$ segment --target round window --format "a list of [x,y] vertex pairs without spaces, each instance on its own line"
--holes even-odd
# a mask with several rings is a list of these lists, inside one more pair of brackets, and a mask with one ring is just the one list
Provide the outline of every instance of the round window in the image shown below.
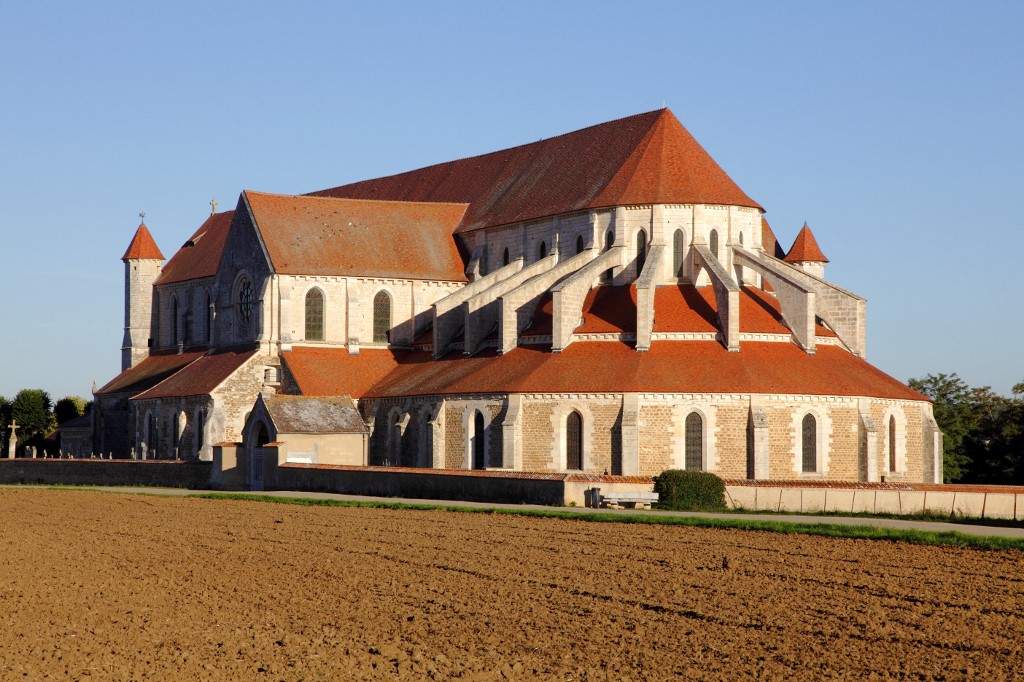
[[248,322],[252,315],[254,303],[254,298],[252,284],[248,279],[243,279],[239,288],[239,313],[240,317],[243,322]]

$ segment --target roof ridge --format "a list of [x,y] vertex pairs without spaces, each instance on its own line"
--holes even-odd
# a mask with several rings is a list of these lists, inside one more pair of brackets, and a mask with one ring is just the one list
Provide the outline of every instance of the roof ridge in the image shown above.
[[539,140],[479,154],[475,154],[425,165],[421,167],[371,178],[364,178],[348,183],[306,193],[302,196],[317,196],[324,192],[351,184],[389,179],[446,165],[476,159],[480,159],[527,148],[544,143],[585,132],[592,129],[619,123],[629,120],[657,114],[656,120],[665,112],[669,111],[667,107],[630,115],[608,121],[601,122],[549,137],[541,138]]
[[267,192],[256,190],[243,190],[248,196],[252,194],[289,199],[304,200],[320,200],[336,202],[348,202],[366,204],[385,204],[439,206],[456,206],[469,207],[468,202],[422,201],[414,201],[379,199],[362,199],[346,197],[338,197],[322,195],[312,193],[302,194],[286,194]]

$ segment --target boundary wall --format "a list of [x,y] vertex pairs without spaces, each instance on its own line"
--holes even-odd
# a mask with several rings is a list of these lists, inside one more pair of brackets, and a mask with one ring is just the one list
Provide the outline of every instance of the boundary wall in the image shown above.
[[843,487],[833,484],[819,486],[776,484],[769,483],[754,485],[726,481],[727,504],[734,509],[765,512],[834,513],[865,513],[910,515],[928,513],[953,517],[1011,520],[1024,520],[1024,487],[905,484],[853,484]]
[[109,486],[143,486],[196,489],[208,489],[210,485],[211,466],[209,462],[154,460],[101,460],[85,459],[71,460],[49,459],[0,459],[0,484],[60,485]]

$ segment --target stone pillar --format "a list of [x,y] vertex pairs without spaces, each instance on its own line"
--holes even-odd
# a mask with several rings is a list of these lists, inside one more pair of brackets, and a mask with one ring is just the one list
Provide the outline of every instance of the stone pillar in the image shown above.
[[502,424],[503,448],[503,467],[518,471],[522,471],[522,441],[521,436],[522,414],[522,394],[509,394],[507,400],[507,408],[505,417]]
[[870,414],[870,402],[866,399],[860,399],[858,403],[860,423],[859,454],[861,459],[859,469],[862,480],[869,482],[879,482],[879,467],[877,447],[878,443],[878,435],[877,428]]
[[639,393],[623,393],[621,435],[622,459],[622,476],[639,476]]
[[753,431],[753,455],[754,461],[753,472],[755,480],[770,480],[769,453],[769,426],[766,408],[752,397],[751,399],[750,412],[751,427]]

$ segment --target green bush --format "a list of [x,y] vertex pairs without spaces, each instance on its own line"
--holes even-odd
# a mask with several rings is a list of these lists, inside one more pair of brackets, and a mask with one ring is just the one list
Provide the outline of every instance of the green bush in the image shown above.
[[726,511],[725,488],[723,480],[713,474],[699,471],[675,470],[666,470],[655,478],[655,490],[659,495],[659,508],[684,511]]

